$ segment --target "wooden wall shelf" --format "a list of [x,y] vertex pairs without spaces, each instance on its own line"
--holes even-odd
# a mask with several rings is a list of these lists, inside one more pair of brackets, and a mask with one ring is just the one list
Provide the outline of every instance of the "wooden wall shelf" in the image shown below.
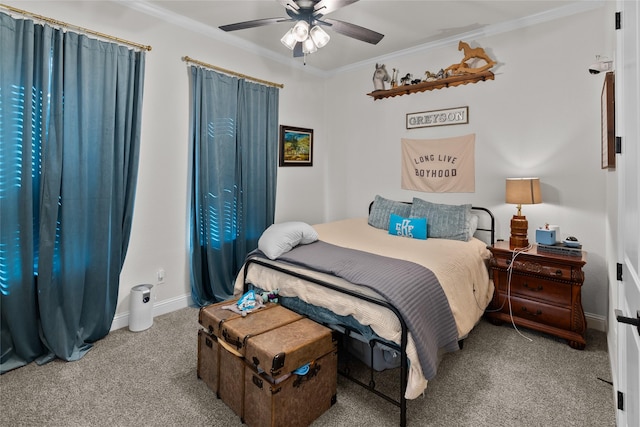
[[423,82],[416,84],[400,86],[386,90],[378,90],[367,94],[376,100],[389,97],[392,97],[450,87],[488,80],[494,80],[494,74],[490,71],[486,71],[484,72],[475,74],[450,77],[430,82]]

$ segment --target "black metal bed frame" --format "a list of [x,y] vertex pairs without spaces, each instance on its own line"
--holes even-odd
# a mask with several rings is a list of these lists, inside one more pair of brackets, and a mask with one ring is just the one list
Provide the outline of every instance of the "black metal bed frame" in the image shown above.
[[[348,370],[338,372],[346,378],[400,408],[400,427],[406,427],[406,407],[407,401],[405,394],[408,372],[408,363],[406,351],[408,332],[406,324],[398,309],[387,301],[379,299],[337,286],[319,279],[286,269],[258,258],[250,258],[245,264],[243,290],[246,294],[249,289],[249,285],[258,286],[247,282],[247,274],[250,265],[255,264],[322,286],[341,293],[346,294],[389,309],[395,314],[401,324],[401,345],[384,341],[383,344],[399,352],[401,357],[400,370],[400,399],[397,400],[383,393],[375,388],[374,373],[373,366],[370,366],[370,382],[367,384],[352,376]],[[483,207],[472,207],[471,209],[477,211],[483,211],[490,217],[491,228],[477,228],[477,231],[489,232],[491,245],[495,244],[495,219],[492,212],[488,209]],[[383,342],[375,339],[369,341],[372,363],[375,342]],[[339,325],[345,329],[345,334],[349,336],[350,330],[348,326]]]

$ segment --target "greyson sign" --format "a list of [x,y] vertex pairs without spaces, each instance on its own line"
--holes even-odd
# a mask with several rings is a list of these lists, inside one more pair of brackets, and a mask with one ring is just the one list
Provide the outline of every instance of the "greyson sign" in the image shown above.
[[463,124],[468,123],[468,107],[459,107],[450,109],[438,110],[414,113],[408,113],[406,116],[406,128],[408,129],[437,126]]

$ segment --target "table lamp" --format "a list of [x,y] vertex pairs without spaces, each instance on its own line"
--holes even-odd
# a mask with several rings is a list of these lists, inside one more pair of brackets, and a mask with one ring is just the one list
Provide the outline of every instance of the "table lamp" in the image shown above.
[[506,186],[505,199],[506,203],[517,205],[517,213],[511,220],[511,233],[509,241],[511,249],[518,248],[523,248],[529,246],[528,237],[528,222],[525,216],[521,212],[521,205],[526,204],[537,204],[542,202],[539,178],[506,178]]

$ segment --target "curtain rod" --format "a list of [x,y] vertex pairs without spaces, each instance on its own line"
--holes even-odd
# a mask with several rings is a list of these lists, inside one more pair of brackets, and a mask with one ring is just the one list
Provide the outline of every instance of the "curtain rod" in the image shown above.
[[65,29],[71,29],[96,36],[140,49],[150,51],[153,47],[146,45],[144,45],[129,41],[105,34],[92,30],[46,17],[39,15],[3,4],[0,4],[0,8],[8,10],[11,12],[17,13],[27,17],[34,18],[37,20],[46,22]]
[[186,62],[190,62],[198,65],[218,71],[241,78],[249,80],[266,85],[280,88],[284,88],[283,84],[276,83],[256,78],[219,67],[196,60],[187,56],[185,56],[181,59]]

